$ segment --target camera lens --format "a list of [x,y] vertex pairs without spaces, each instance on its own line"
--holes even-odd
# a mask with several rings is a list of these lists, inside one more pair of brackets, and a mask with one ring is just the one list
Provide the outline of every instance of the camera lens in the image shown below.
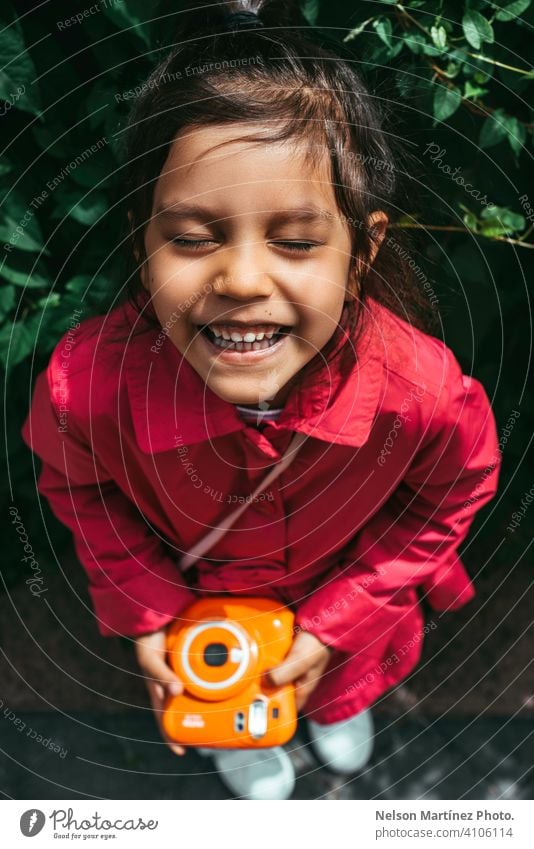
[[214,667],[218,667],[223,665],[227,662],[228,656],[228,651],[226,646],[222,643],[215,643],[215,642],[207,645],[204,650],[204,661],[207,666]]

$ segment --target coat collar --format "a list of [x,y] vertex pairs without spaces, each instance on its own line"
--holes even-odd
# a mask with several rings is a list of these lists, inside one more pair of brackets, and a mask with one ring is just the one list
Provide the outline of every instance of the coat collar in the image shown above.
[[[202,379],[162,332],[148,324],[130,304],[123,304],[123,310],[131,333],[124,359],[128,396],[137,443],[143,453],[152,454],[221,437],[248,427],[232,403],[226,402],[206,387]],[[363,328],[357,344],[358,359],[344,381],[338,367],[339,357],[332,363],[332,355],[345,345],[352,344],[345,328],[346,311],[333,339],[329,359],[323,363],[319,372],[304,378],[291,393],[278,420],[270,425],[276,430],[300,431],[322,441],[356,447],[363,445],[368,438],[376,412],[383,383],[384,352],[379,333],[376,312],[383,308],[369,298],[365,310]]]

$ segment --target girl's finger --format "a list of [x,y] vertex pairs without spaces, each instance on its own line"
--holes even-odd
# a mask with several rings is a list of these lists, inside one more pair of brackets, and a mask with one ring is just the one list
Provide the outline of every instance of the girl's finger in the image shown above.
[[165,692],[162,686],[149,681],[147,681],[147,686],[152,706],[153,711],[161,737],[174,754],[181,756],[185,754],[185,749],[167,736],[162,723],[162,714],[164,707]]
[[310,670],[307,674],[303,676],[295,682],[295,698],[297,710],[300,710],[305,704],[307,700],[319,682],[320,677],[315,670]]
[[164,740],[173,753],[179,756],[185,755],[186,751],[184,748],[169,740],[162,735]]
[[178,677],[166,662],[163,657],[149,648],[143,647],[138,651],[138,661],[144,674],[151,683],[161,685],[169,695],[179,695],[183,690],[183,686]]

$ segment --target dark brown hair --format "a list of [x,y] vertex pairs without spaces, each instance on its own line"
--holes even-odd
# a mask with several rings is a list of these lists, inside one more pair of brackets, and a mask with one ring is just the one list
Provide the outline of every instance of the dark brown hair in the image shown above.
[[[382,127],[383,119],[378,98],[367,90],[342,44],[335,50],[323,45],[326,38],[307,24],[297,0],[238,0],[215,4],[198,0],[195,9],[180,14],[181,26],[175,37],[176,44],[141,86],[125,131],[123,199],[130,216],[132,256],[137,258],[137,267],[145,260],[144,229],[151,216],[154,187],[175,137],[186,128],[228,124],[258,124],[258,135],[246,137],[264,143],[291,139],[305,147],[306,155],[316,160],[329,154],[332,184],[340,214],[352,227],[352,263],[363,262],[365,273],[359,275],[359,297],[348,302],[349,332],[355,341],[364,311],[365,298],[369,295],[418,328],[433,331],[433,309],[410,267],[410,256],[402,237],[385,237],[371,270],[367,266],[375,234],[364,226],[370,212],[384,210],[392,223],[398,217],[403,188],[399,181],[399,154],[395,158],[388,138]],[[142,292],[140,280],[132,259],[128,287],[129,299],[136,305]],[[245,14],[235,19],[235,12],[257,13],[257,19]]]

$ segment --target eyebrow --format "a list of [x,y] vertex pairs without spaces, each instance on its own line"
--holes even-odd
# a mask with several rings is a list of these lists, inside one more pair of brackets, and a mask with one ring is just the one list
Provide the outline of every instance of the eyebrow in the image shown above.
[[[156,211],[156,216],[169,220],[173,220],[186,218],[197,219],[210,222],[224,220],[221,218],[217,218],[213,211],[199,205],[192,205],[184,203],[162,204]],[[335,215],[330,211],[317,206],[312,206],[274,210],[272,217],[279,221],[299,221],[311,223],[318,222],[326,222],[330,223],[335,219]]]

